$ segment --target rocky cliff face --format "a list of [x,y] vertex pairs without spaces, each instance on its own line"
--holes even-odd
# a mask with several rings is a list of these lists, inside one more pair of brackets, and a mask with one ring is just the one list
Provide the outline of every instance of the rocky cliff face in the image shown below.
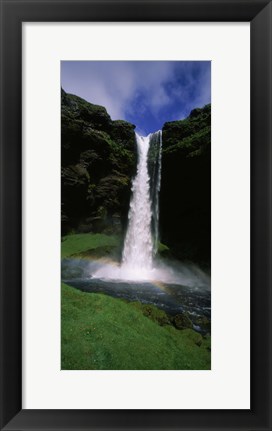
[[169,246],[175,255],[182,260],[187,259],[210,267],[211,227],[211,105],[207,105],[203,108],[193,110],[188,118],[183,120],[165,123],[162,132],[163,145],[162,162],[162,177],[160,199],[161,240]]
[[[111,233],[122,232],[126,226],[130,199],[131,181],[136,171],[137,154],[134,131],[135,126],[125,121],[112,121],[105,108],[89,103],[79,97],[65,93],[62,89],[61,102],[62,110],[61,114],[62,128],[61,144],[62,152],[62,233],[65,234],[73,230],[77,232],[100,232]],[[211,201],[211,105],[193,110],[187,119],[165,123],[162,130],[162,140],[163,144],[160,201],[160,240],[169,247],[173,255],[182,260],[188,260],[210,266]]]
[[120,231],[126,223],[130,196],[131,179],[135,172],[137,158],[134,133],[135,126],[125,121],[112,121],[105,108],[100,106],[94,105],[76,96],[68,94],[62,90],[61,97],[61,124],[62,196],[62,233],[64,234],[72,230],[79,232],[99,231],[114,232]]

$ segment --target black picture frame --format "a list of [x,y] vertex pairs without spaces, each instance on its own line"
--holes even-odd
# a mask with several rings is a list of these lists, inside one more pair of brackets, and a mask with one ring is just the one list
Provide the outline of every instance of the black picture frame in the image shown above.
[[[145,1],[101,0],[97,1],[85,0],[1,0],[1,291],[1,430],[58,430],[62,429],[119,430],[152,430],[156,429],[205,430],[213,429],[220,430],[254,430],[263,431],[272,429],[271,410],[272,401],[271,396],[271,324],[272,320],[271,281],[271,134],[272,24],[272,0],[149,0]],[[22,60],[22,22],[38,22],[135,21],[250,22],[251,32],[251,410],[22,410],[22,341],[21,330],[22,310],[22,228],[21,221],[22,209],[21,174],[22,148],[21,144],[22,92],[21,74]]]

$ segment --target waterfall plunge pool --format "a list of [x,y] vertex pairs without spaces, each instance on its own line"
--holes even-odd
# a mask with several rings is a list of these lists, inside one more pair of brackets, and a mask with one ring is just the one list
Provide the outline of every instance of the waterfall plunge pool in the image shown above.
[[159,198],[161,175],[162,131],[157,131],[145,137],[135,134],[138,156],[137,171],[132,183],[130,204],[128,216],[128,226],[125,238],[121,262],[115,262],[108,259],[90,260],[67,258],[62,261],[62,280],[67,284],[86,292],[102,293],[129,301],[138,301],[144,304],[151,304],[163,310],[170,315],[180,314],[187,312],[196,330],[205,331],[200,322],[206,319],[210,322],[211,303],[210,288],[210,278],[198,268],[193,266],[178,264],[169,264],[156,259],[159,237]]
[[61,273],[62,281],[71,286],[85,292],[96,293],[102,293],[117,298],[129,301],[138,301],[144,304],[151,304],[164,311],[171,316],[187,312],[194,325],[194,329],[205,332],[205,328],[201,326],[201,321],[205,320],[210,322],[211,314],[211,305],[210,278],[198,268],[193,266],[180,265],[179,267],[171,267],[162,262],[158,263],[158,268],[154,270],[154,274],[164,275],[164,281],[161,279],[146,280],[142,279],[125,279],[125,273],[120,272],[120,266],[114,261],[78,259],[72,258],[66,258],[62,260]]

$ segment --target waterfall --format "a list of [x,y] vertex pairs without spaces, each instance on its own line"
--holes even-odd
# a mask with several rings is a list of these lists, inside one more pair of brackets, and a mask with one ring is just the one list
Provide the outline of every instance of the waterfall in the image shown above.
[[158,131],[145,137],[140,136],[136,133],[136,140],[138,156],[137,169],[136,175],[132,182],[130,206],[128,216],[128,226],[123,249],[121,266],[115,266],[108,264],[103,264],[93,273],[93,277],[111,280],[129,280],[133,281],[148,280],[168,280],[169,272],[166,267],[159,267],[155,265],[154,258],[157,251],[159,238],[159,196],[161,176],[162,131]]
[[128,227],[123,249],[122,262],[121,268],[129,268],[146,272],[152,269],[153,258],[157,251],[158,245],[159,231],[158,227],[159,219],[159,195],[161,175],[161,149],[162,145],[161,130],[145,137],[140,136],[136,133],[136,139],[138,155],[137,173],[132,183],[132,194],[128,218]]

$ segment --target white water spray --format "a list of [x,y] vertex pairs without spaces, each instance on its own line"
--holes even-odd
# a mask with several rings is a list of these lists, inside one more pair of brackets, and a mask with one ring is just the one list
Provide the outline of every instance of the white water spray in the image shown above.
[[128,227],[124,243],[121,266],[113,269],[107,268],[103,268],[95,273],[96,277],[114,278],[135,280],[144,279],[151,279],[156,276],[157,270],[154,266],[153,260],[158,248],[159,234],[159,196],[161,177],[161,163],[162,135],[161,130],[145,137],[140,136],[136,133],[136,139],[138,155],[137,172],[132,184],[132,193],[128,218]]
[[137,172],[132,184],[132,193],[128,218],[128,227],[123,249],[122,260],[121,265],[114,261],[99,261],[90,263],[90,267],[87,273],[92,274],[92,278],[96,278],[112,282],[127,281],[135,283],[148,282],[152,283],[157,282],[168,284],[174,284],[200,288],[210,288],[210,277],[202,272],[200,269],[193,265],[184,265],[179,262],[160,260],[155,260],[159,239],[159,196],[161,181],[162,132],[159,131],[144,137],[136,135],[136,139],[138,154]]
[[136,134],[136,138],[138,154],[138,158],[137,173],[132,184],[132,195],[128,218],[129,219],[128,228],[125,240],[122,259],[122,267],[134,270],[134,269],[147,271],[152,268],[152,254],[153,246],[151,226],[152,213],[150,193],[150,180],[148,172],[148,153],[151,134],[146,137],[142,137]]

